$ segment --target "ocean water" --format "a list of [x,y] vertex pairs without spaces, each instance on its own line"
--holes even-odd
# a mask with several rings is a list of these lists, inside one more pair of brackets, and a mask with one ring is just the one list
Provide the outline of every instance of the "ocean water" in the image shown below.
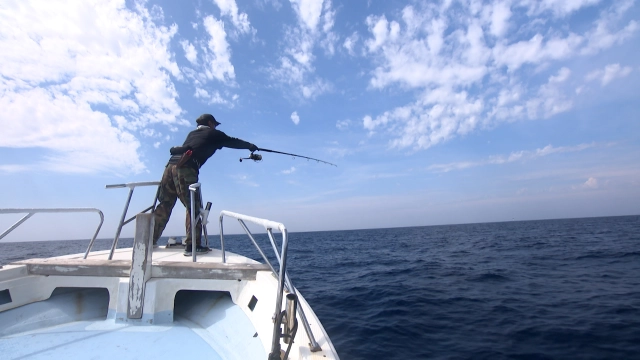
[[[288,270],[292,281],[315,310],[342,360],[359,359],[640,359],[640,216],[611,217],[438,226],[320,232],[290,233]],[[55,241],[57,242],[0,243],[0,264],[21,259],[84,252],[88,241]],[[259,259],[246,236],[232,235],[225,242],[226,249]],[[270,250],[265,235],[256,235],[264,250]],[[99,240],[95,249],[110,249],[110,241]],[[132,241],[124,238],[119,245],[130,246]]]

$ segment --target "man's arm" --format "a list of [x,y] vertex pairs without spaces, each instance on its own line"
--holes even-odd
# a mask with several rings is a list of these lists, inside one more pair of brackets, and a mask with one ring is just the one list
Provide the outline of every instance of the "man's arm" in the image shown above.
[[227,140],[225,141],[223,146],[227,148],[240,149],[247,149],[253,152],[259,149],[256,145],[255,145],[246,141],[236,138],[227,136]]

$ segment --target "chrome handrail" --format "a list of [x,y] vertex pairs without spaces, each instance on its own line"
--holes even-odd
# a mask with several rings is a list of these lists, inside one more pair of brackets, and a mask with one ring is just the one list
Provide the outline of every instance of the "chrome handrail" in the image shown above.
[[[226,255],[224,247],[223,222],[225,216],[237,219],[254,245],[274,274],[278,275],[278,290],[276,302],[275,315],[279,314],[281,310],[284,287],[286,286],[291,294],[296,295],[296,289],[292,284],[286,271],[286,266],[288,243],[288,233],[286,228],[283,224],[265,219],[257,218],[224,210],[221,211],[219,221],[220,231],[222,262],[226,264]],[[264,227],[267,232],[277,260],[279,264],[279,272],[278,274],[256,241],[244,222],[247,221]],[[315,339],[305,314],[301,306],[297,306],[297,312],[301,319],[310,342],[310,347],[312,352],[321,350],[321,348]],[[280,253],[278,255],[278,248],[272,231],[274,228],[279,230],[282,235],[282,243]],[[279,341],[279,324],[274,323],[273,344],[274,347]]]
[[[115,249],[121,233],[122,227],[130,222],[135,219],[135,215],[127,220],[124,220],[126,216],[130,203],[133,193],[134,189],[139,186],[157,186],[161,183],[157,181],[151,181],[149,182],[136,182],[121,184],[106,185],[105,189],[124,188],[129,188],[128,198],[125,204],[125,207],[121,216],[114,240],[109,254],[108,260],[112,260]],[[158,196],[158,192],[156,192],[156,196],[154,197],[154,201],[152,205],[140,212],[141,213],[145,213],[150,210],[155,210],[155,207]]]
[[0,214],[4,214],[17,213],[21,214],[28,213],[0,235],[0,240],[10,233],[19,226],[36,213],[67,213],[90,212],[97,212],[100,217],[100,222],[91,240],[83,258],[86,259],[92,247],[104,221],[104,216],[101,210],[94,208],[11,208],[7,209],[0,209]]

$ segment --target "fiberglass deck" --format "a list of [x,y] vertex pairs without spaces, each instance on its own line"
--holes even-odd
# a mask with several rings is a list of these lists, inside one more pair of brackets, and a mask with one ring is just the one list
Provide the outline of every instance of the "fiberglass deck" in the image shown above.
[[[228,295],[217,293],[204,293],[176,298],[176,318],[170,326],[140,326],[116,323],[115,321],[102,319],[77,321],[7,336],[0,338],[3,359],[52,359],[63,358],[68,360],[79,359],[176,359],[182,358],[197,359],[254,359],[266,358],[266,354],[252,324],[242,311],[232,302]],[[31,314],[35,319],[41,311],[65,311],[61,304],[69,301],[69,293],[53,297],[48,301],[28,305]],[[26,321],[34,320],[25,311]],[[23,311],[27,309],[14,309],[8,311]],[[73,311],[71,304],[67,310]]]

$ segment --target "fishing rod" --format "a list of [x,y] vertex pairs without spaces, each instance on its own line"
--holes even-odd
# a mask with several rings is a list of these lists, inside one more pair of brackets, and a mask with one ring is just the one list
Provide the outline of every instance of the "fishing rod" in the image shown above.
[[[303,158],[315,161],[338,167],[335,164],[322,160],[301,155],[283,152],[267,149],[262,148],[258,148],[257,151],[261,151],[280,154],[287,155],[295,157]],[[242,162],[242,160],[253,160],[257,162],[262,160],[262,155],[251,152],[251,154],[246,158],[240,158],[240,162]]]

